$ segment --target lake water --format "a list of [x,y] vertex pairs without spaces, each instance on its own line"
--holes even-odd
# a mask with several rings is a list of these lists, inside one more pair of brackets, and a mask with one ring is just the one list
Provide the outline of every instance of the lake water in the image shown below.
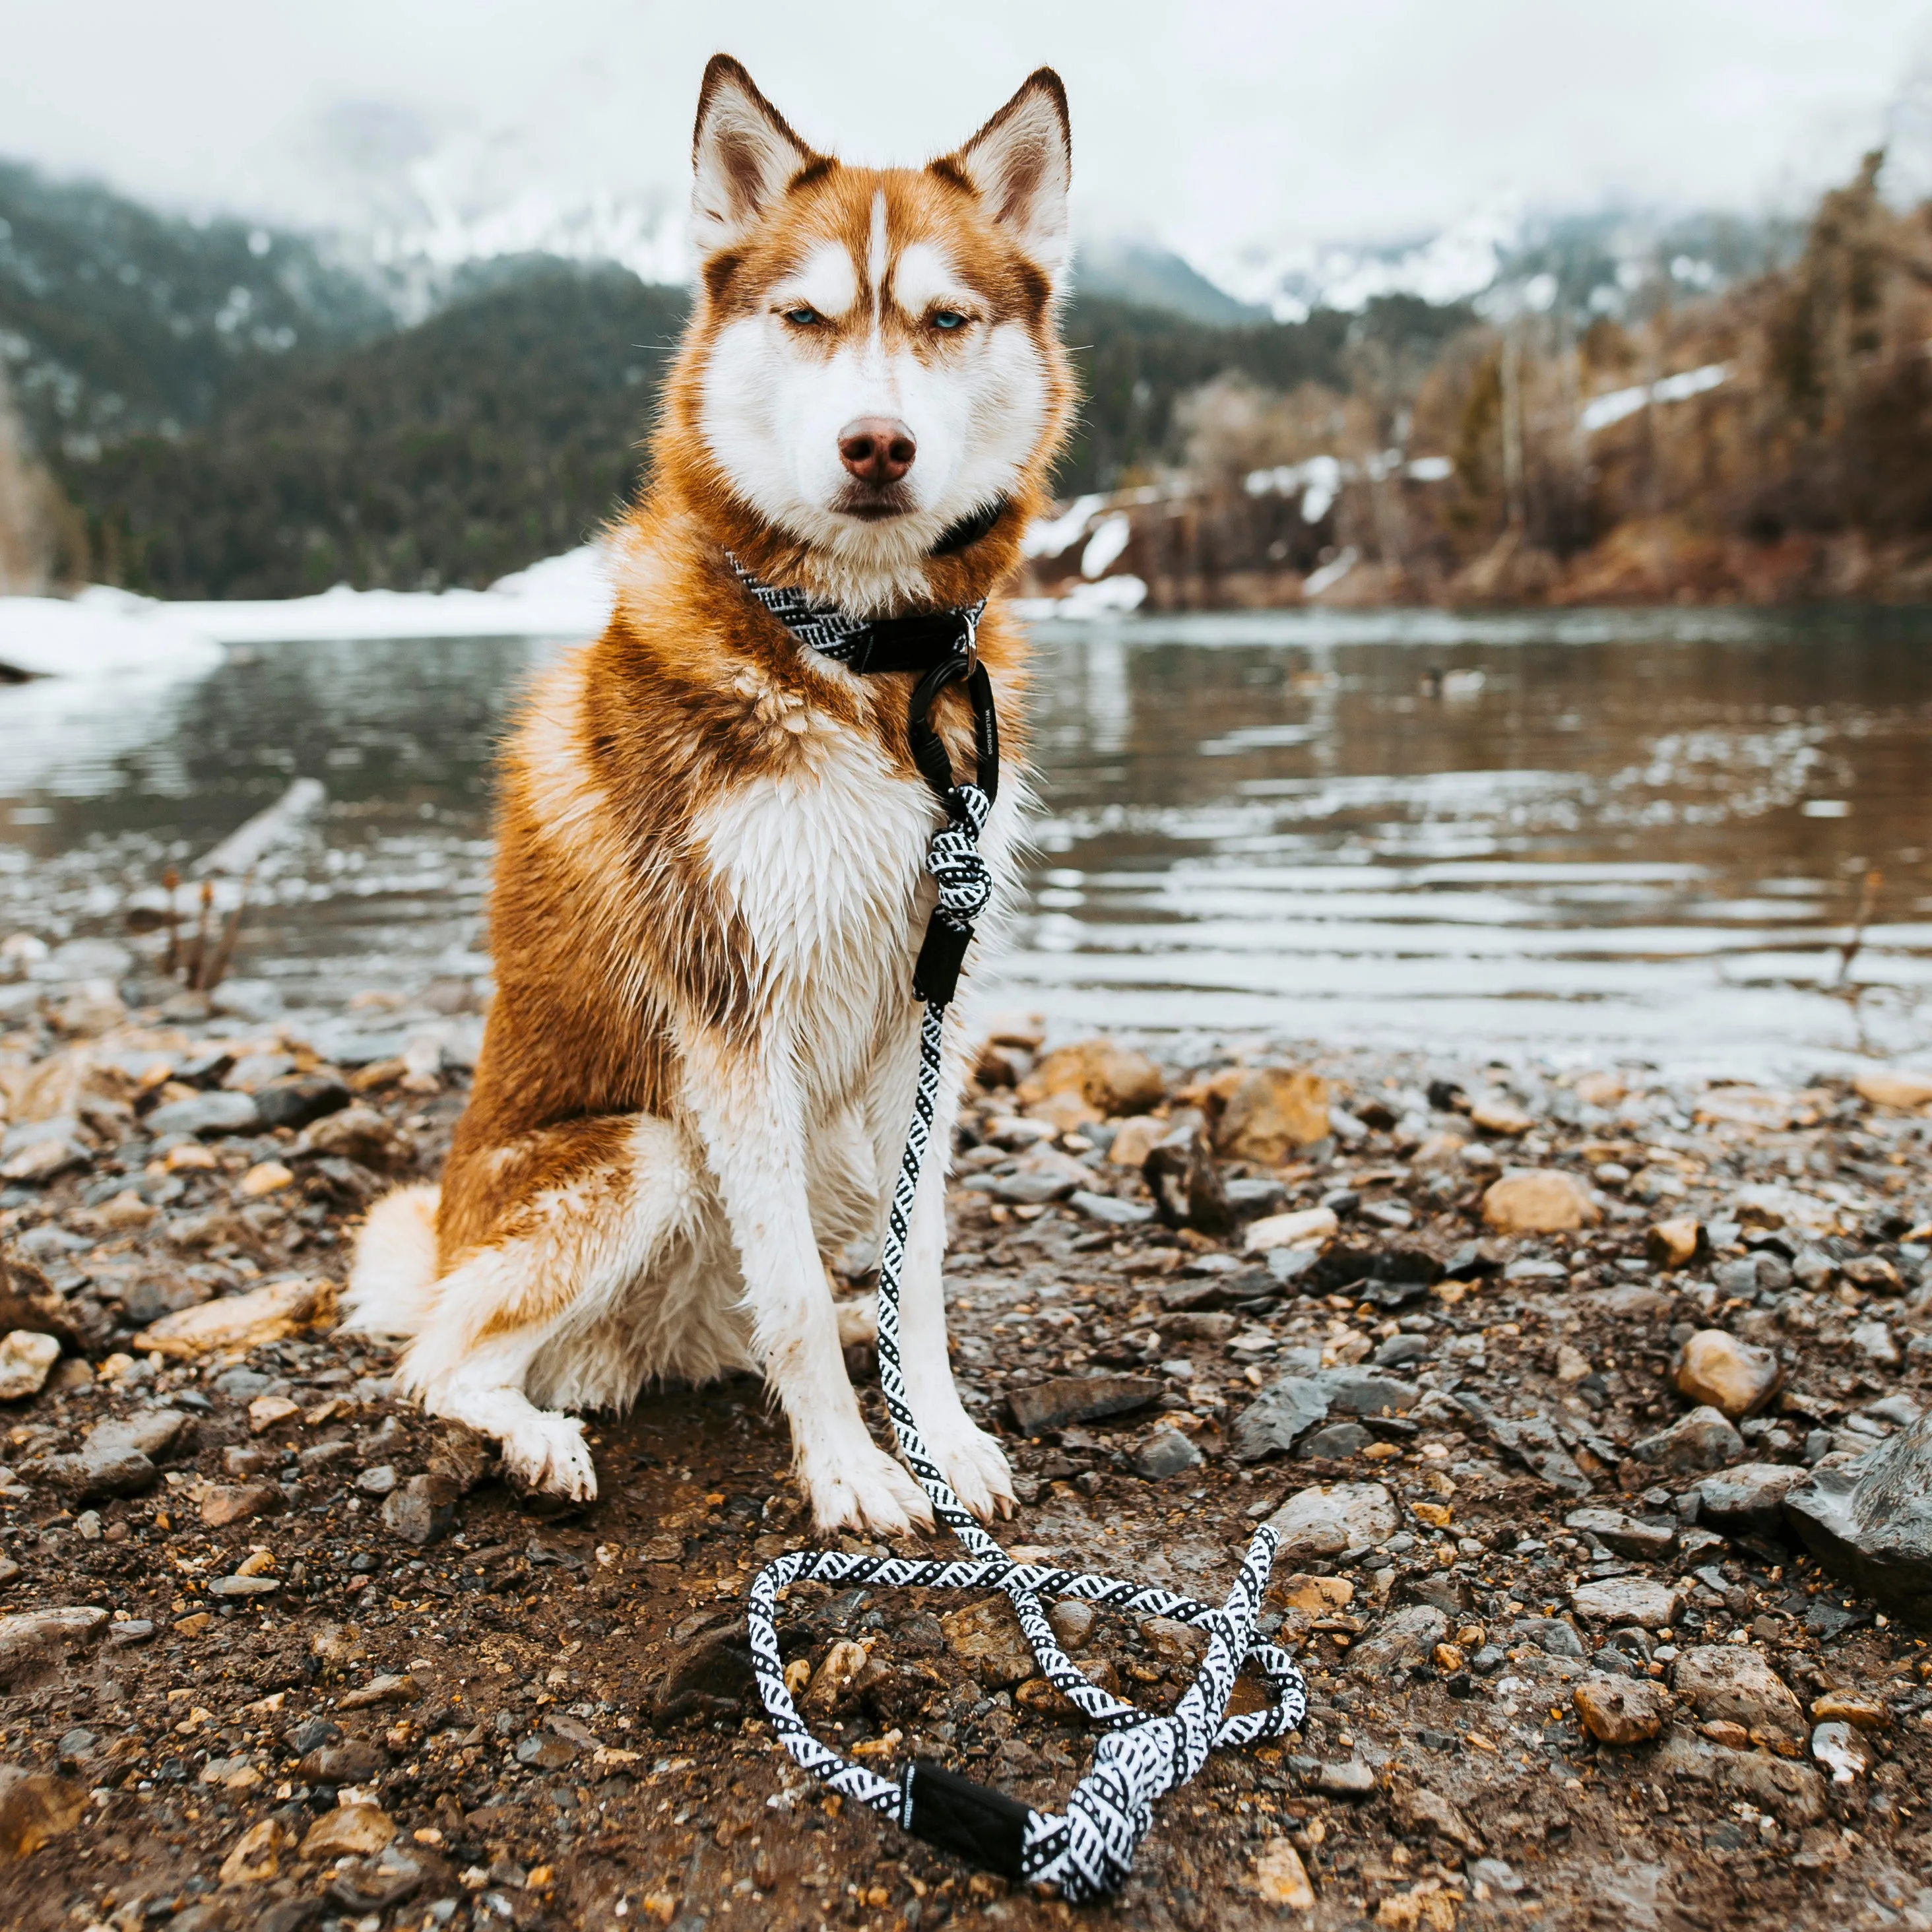
[[[1432,614],[1245,613],[1037,626],[1036,763],[1045,806],[1024,918],[993,1001],[1046,1012],[1059,1032],[1090,1026],[1426,1046],[1456,1053],[1642,1058],[1687,1070],[1800,1071],[1855,1052],[1932,1052],[1932,613],[1786,614],[1670,611],[1456,619]],[[0,916],[38,928],[110,929],[128,894],[209,847],[304,774],[328,788],[328,808],[250,910],[236,971],[276,980],[291,1003],[483,968],[490,752],[522,681],[555,647],[536,640],[314,644],[238,650],[210,676],[146,688],[22,686],[0,694]],[[1862,942],[1844,959],[1864,898]]]

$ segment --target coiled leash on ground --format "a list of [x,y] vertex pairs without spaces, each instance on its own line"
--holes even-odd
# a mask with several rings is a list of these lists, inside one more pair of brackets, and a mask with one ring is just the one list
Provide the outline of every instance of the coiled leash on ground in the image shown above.
[[[917,672],[908,718],[914,758],[947,814],[927,854],[940,893],[915,968],[914,994],[925,1003],[914,1110],[890,1205],[878,1289],[879,1376],[900,1450],[943,1523],[970,1552],[974,1560],[943,1562],[799,1551],[774,1561],[753,1582],[747,1612],[753,1670],[774,1730],[796,1762],[830,1790],[880,1811],[916,1835],[977,1865],[1082,1903],[1108,1895],[1124,1885],[1156,1799],[1196,1775],[1214,1747],[1246,1743],[1298,1729],[1306,1713],[1304,1679],[1288,1654],[1252,1634],[1277,1544],[1270,1529],[1258,1529],[1226,1603],[1219,1607],[1106,1575],[1016,1562],[963,1507],[923,1441],[908,1403],[899,1352],[899,1296],[908,1234],[941,1085],[944,1018],[976,920],[987,905],[992,881],[976,847],[998,789],[999,744],[990,682],[974,650],[980,606],[869,623],[812,604],[800,592],[763,585],[731,560],[748,592],[808,644],[859,672]],[[847,1760],[810,1732],[787,1689],[774,1618],[780,1591],[801,1580],[834,1585],[1000,1592],[1011,1601],[1045,1679],[1104,1732],[1063,1814],[1045,1814],[932,1763],[915,1760],[895,1780]],[[1148,1714],[1094,1685],[1061,1651],[1042,1606],[1042,1597],[1074,1598],[1137,1616],[1162,1616],[1204,1630],[1209,1641],[1198,1673],[1169,1716]],[[956,680],[964,682],[974,717],[976,782],[955,784],[949,757],[928,717],[939,693]],[[1225,1714],[1235,1677],[1246,1660],[1268,1679],[1275,1700],[1268,1708],[1228,1718]]]

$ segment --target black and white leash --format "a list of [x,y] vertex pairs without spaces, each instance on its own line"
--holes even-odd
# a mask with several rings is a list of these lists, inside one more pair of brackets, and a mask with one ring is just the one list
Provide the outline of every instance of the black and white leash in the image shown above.
[[[1214,1748],[1244,1744],[1299,1729],[1306,1714],[1305,1684],[1288,1654],[1253,1634],[1277,1542],[1265,1526],[1256,1532],[1226,1602],[1217,1606],[1106,1575],[1014,1562],[962,1505],[925,1444],[910,1407],[899,1353],[899,1298],[908,1231],[941,1090],[944,1017],[975,922],[989,901],[992,880],[976,846],[998,790],[998,745],[990,682],[976,657],[976,629],[983,605],[872,623],[814,604],[800,592],[766,586],[730,560],[746,590],[806,644],[855,670],[918,672],[909,718],[914,758],[947,814],[926,856],[939,895],[915,971],[914,993],[924,1004],[914,1114],[890,1203],[878,1287],[879,1377],[901,1453],[930,1500],[937,1518],[971,1553],[972,1561],[914,1560],[808,1550],[777,1558],[754,1579],[746,1608],[753,1668],[774,1731],[797,1763],[830,1790],[892,1818],[904,1828],[976,1864],[1079,1903],[1105,1897],[1122,1887],[1156,1799],[1194,1777]],[[1000,1592],[1010,1600],[1046,1681],[1104,1732],[1063,1814],[1045,1814],[927,1761],[910,1762],[896,1780],[845,1758],[813,1735],[800,1715],[786,1682],[775,1619],[781,1592],[804,1580],[839,1586]],[[1163,1616],[1204,1630],[1209,1641],[1198,1674],[1169,1715],[1148,1714],[1091,1683],[1061,1649],[1041,1604],[1042,1597],[1076,1598],[1137,1617]],[[928,714],[939,692],[955,680],[964,682],[974,712],[977,782],[958,783]],[[1230,1718],[1225,1714],[1236,1676],[1245,1661],[1267,1678],[1274,1700],[1266,1708]]]

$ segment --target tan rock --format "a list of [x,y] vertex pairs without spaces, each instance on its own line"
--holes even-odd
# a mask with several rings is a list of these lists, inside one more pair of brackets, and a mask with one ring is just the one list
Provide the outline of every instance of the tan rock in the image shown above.
[[200,1509],[201,1520],[206,1527],[224,1527],[266,1514],[280,1514],[285,1500],[280,1488],[272,1482],[258,1481],[236,1485],[214,1485],[202,1493]]
[[1747,1646],[1702,1646],[1686,1652],[1672,1667],[1672,1689],[1702,1720],[1724,1719],[1743,1725],[1746,1730],[1796,1741],[1807,1735],[1805,1718],[1797,1699],[1760,1653]]
[[394,1821],[377,1807],[368,1803],[350,1803],[324,1815],[310,1827],[301,1844],[301,1856],[305,1859],[328,1860],[346,1856],[367,1856],[380,1851],[394,1839],[397,1828]]
[[251,1432],[260,1435],[301,1414],[300,1405],[286,1397],[263,1395],[252,1400],[248,1408]]
[[292,1834],[280,1819],[272,1816],[260,1820],[243,1833],[231,1848],[220,1868],[219,1878],[221,1886],[230,1886],[267,1882],[278,1876],[280,1856],[294,1845]]
[[218,1298],[164,1317],[135,1338],[134,1348],[190,1361],[220,1352],[248,1350],[288,1338],[322,1312],[325,1292],[321,1285],[310,1281],[292,1280],[269,1283],[242,1294]]
[[1673,1378],[1678,1391],[1697,1404],[1717,1408],[1734,1423],[1755,1413],[1772,1399],[1784,1382],[1784,1370],[1774,1352],[1714,1329],[1697,1331],[1684,1344],[1674,1364]]
[[1145,1055],[1107,1038],[1095,1038],[1050,1053],[1018,1090],[1019,1100],[1032,1112],[1051,1096],[1071,1092],[1077,1094],[1102,1118],[1138,1114],[1157,1104],[1164,1096],[1164,1084],[1159,1067]]
[[1864,1730],[1879,1730],[1890,1727],[1892,1715],[1883,1700],[1870,1695],[1840,1690],[1828,1690],[1813,1701],[1810,1708],[1812,1718],[1820,1722],[1844,1721]]
[[92,1211],[93,1223],[105,1232],[124,1232],[145,1228],[158,1218],[160,1210],[143,1199],[131,1189],[124,1189]]
[[1574,1687],[1572,1700],[1582,1726],[1599,1742],[1613,1745],[1630,1745],[1648,1741],[1660,1734],[1669,1715],[1670,1700],[1660,1687],[1648,1680],[1604,1676],[1588,1678]]
[[805,1694],[806,1708],[819,1715],[829,1715],[837,1711],[851,1691],[854,1682],[870,1660],[870,1654],[862,1645],[848,1640],[836,1641],[812,1675]]
[[1460,1905],[1460,1895],[1444,1888],[1441,1879],[1425,1879],[1406,1892],[1385,1894],[1378,1904],[1374,1924],[1387,1932],[1454,1932]]
[[1694,1110],[1694,1119],[1701,1123],[1736,1125],[1782,1132],[1796,1125],[1809,1124],[1816,1114],[1791,1092],[1738,1085],[1714,1088],[1700,1097]]
[[1229,1094],[1212,1135],[1216,1150],[1229,1157],[1265,1166],[1281,1166],[1292,1159],[1299,1150],[1330,1136],[1330,1088],[1320,1076],[1278,1066],[1250,1070]]
[[1689,1265],[1697,1255],[1701,1238],[1700,1225],[1694,1216],[1681,1216],[1654,1224],[1646,1234],[1646,1253],[1653,1266],[1663,1269],[1677,1269]]
[[1558,1345],[1556,1370],[1556,1380],[1567,1384],[1581,1382],[1592,1372],[1593,1366],[1588,1357],[1568,1342]]
[[0,1339],[0,1401],[19,1401],[38,1394],[60,1356],[61,1342],[52,1335],[23,1330],[14,1330]]
[[1603,1109],[1614,1107],[1625,1097],[1628,1090],[1623,1078],[1613,1073],[1594,1072],[1578,1077],[1574,1090],[1579,1100],[1585,1106]]
[[1246,1252],[1256,1252],[1276,1248],[1318,1247],[1339,1233],[1339,1220],[1334,1210],[1324,1207],[1270,1216],[1250,1223],[1244,1233],[1243,1244]]
[[1932,1104],[1932,1073],[1897,1069],[1881,1069],[1860,1073],[1852,1083],[1859,1096],[1875,1106],[1902,1110],[1918,1110]]
[[10,1766],[0,1768],[0,1860],[25,1858],[44,1844],[74,1829],[85,1811],[88,1799],[88,1789],[82,1784],[46,1774],[29,1772]]
[[1413,1171],[1424,1172],[1455,1166],[1470,1142],[1466,1136],[1445,1132],[1432,1133],[1425,1137],[1408,1159]]
[[1728,1719],[1714,1719],[1698,1726],[1700,1735],[1726,1749],[1743,1750],[1750,1748],[1750,1732],[1744,1726]]
[[1304,1863],[1294,1847],[1286,1838],[1268,1840],[1257,1857],[1252,1888],[1263,1900],[1296,1911],[1313,1912],[1317,1902]]
[[1444,1796],[1426,1786],[1398,1778],[1390,1784],[1391,1808],[1397,1822],[1406,1832],[1417,1834],[1431,1831],[1469,1855],[1479,1855],[1484,1848],[1482,1838],[1463,1814]]
[[1271,1598],[1285,1607],[1301,1610],[1312,1616],[1330,1616],[1345,1610],[1354,1598],[1354,1586],[1349,1579],[1296,1574],[1278,1582],[1270,1592]]
[[268,1160],[256,1164],[245,1172],[238,1184],[239,1192],[247,1198],[259,1198],[291,1186],[296,1178],[292,1170],[280,1160]]
[[1152,1115],[1142,1114],[1127,1118],[1120,1126],[1110,1147],[1108,1158],[1110,1162],[1138,1171],[1154,1147],[1166,1136],[1172,1125],[1168,1120]]
[[1508,1138],[1518,1137],[1529,1132],[1535,1124],[1535,1118],[1515,1102],[1501,1094],[1489,1094],[1479,1098],[1471,1106],[1468,1116],[1473,1124],[1484,1132]]
[[1036,1673],[1036,1664],[1010,1602],[1003,1596],[994,1596],[940,1618],[950,1648],[989,1689],[1018,1684]]
[[1598,1222],[1602,1215],[1586,1186],[1576,1176],[1558,1169],[1520,1169],[1507,1172],[1485,1192],[1482,1204],[1485,1223],[1498,1231],[1510,1233],[1533,1233],[1574,1231]]
[[1090,1103],[1078,1090],[1070,1088],[1046,1096],[1031,1105],[1028,1118],[1048,1124],[1058,1132],[1068,1132],[1096,1123],[1104,1118],[1101,1109]]

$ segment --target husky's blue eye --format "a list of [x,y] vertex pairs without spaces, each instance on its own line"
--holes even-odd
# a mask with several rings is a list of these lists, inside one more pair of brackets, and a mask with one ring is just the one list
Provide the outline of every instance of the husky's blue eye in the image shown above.
[[968,319],[959,312],[950,310],[941,310],[934,313],[931,319],[932,326],[940,331],[950,332],[964,328]]
[[796,326],[807,327],[815,326],[822,320],[818,311],[807,304],[798,304],[782,312],[784,319]]

